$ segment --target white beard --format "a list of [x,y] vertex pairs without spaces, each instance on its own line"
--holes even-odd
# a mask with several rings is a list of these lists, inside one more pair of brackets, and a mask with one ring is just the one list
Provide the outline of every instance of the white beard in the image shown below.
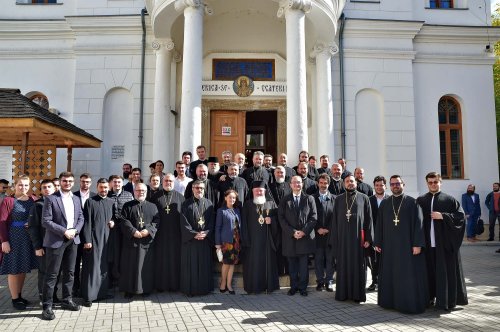
[[266,201],[266,200],[265,196],[260,196],[258,197],[254,197],[253,202],[254,204],[259,205],[263,205]]
[[276,178],[276,182],[280,184],[285,182],[285,178]]

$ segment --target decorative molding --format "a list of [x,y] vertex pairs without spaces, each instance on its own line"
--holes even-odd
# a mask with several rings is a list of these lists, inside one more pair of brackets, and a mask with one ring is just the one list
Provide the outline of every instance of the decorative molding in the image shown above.
[[312,50],[309,55],[310,55],[310,57],[314,59],[315,58],[320,54],[322,53],[326,53],[327,55],[332,56],[339,52],[338,46],[334,43],[332,44],[322,43],[324,42],[319,42],[314,45],[314,46]]
[[165,50],[170,51],[174,50],[175,46],[175,44],[172,39],[157,39],[152,41],[151,46],[155,51],[158,51],[163,47]]
[[181,62],[182,60],[182,53],[176,50],[175,49],[173,56],[173,60],[177,63]]
[[496,59],[495,59],[494,55],[458,55],[436,54],[424,54],[418,53],[414,60],[414,63],[423,63],[446,64],[474,65],[486,65],[490,66],[494,64]]
[[283,17],[288,10],[300,10],[306,13],[310,12],[310,11],[312,7],[312,1],[310,0],[281,0],[279,4],[279,8],[277,14],[278,18],[279,18]]
[[424,21],[402,21],[380,20],[352,19],[348,19],[345,26],[344,33],[345,38],[351,37],[366,38],[375,38],[379,39],[392,38],[404,38],[413,39],[421,30],[424,24]]
[[183,11],[187,8],[189,7],[198,8],[202,6],[203,6],[204,13],[209,16],[214,14],[214,13],[213,9],[206,4],[201,0],[176,0],[174,6],[175,10],[179,11]]
[[413,50],[388,49],[370,49],[362,48],[364,49],[345,48],[344,53],[345,57],[352,58],[363,58],[386,59],[393,59],[410,60],[414,60],[417,52]]

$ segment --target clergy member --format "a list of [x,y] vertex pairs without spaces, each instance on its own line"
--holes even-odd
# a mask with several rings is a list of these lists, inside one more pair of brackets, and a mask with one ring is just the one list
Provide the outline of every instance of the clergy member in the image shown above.
[[315,201],[313,197],[306,194],[302,191],[303,182],[301,176],[296,175],[291,178],[291,183],[292,193],[283,198],[280,203],[278,212],[280,225],[282,230],[282,250],[283,254],[288,260],[290,283],[290,289],[287,295],[293,296],[298,290],[302,296],[308,296],[307,287],[309,282],[308,259],[308,255],[315,252],[315,235],[314,228],[317,222],[317,211]]
[[184,196],[174,190],[174,185],[175,179],[172,173],[168,173],[163,177],[162,190],[156,195],[154,200],[158,209],[160,218],[154,246],[156,260],[155,267],[155,285],[157,290],[162,291],[178,291],[179,287],[180,269],[180,256],[179,251],[181,244],[181,232],[180,228],[181,220],[181,204],[185,201]]
[[[213,270],[213,256],[215,219],[214,208],[212,202],[204,197],[205,181],[199,180],[191,182],[192,186],[193,196],[185,201],[182,205],[181,211],[182,215],[181,228],[181,248],[180,291],[190,297],[197,295],[205,295],[213,291],[214,287]],[[206,166],[202,164],[198,166],[197,171],[203,166],[206,171]]]
[[[382,307],[388,309],[394,309],[404,313],[418,314],[424,312],[429,300],[427,281],[425,257],[421,249],[425,247],[425,242],[421,211],[414,198],[404,194],[404,182],[399,174],[390,177],[390,188],[393,195],[383,199],[378,209],[374,243],[375,249],[378,253],[380,270],[378,274],[378,304]],[[375,189],[377,193],[377,183]]]
[[[202,181],[204,185],[204,197],[210,201],[213,205],[215,209],[218,207],[219,199],[219,193],[217,189],[217,184],[209,179],[208,178],[208,167],[204,164],[199,164],[197,168],[196,167],[196,172],[197,180]],[[194,193],[192,189],[194,182],[192,181],[187,184],[184,196],[187,199],[192,198]]]
[[242,215],[242,245],[246,254],[243,263],[243,273],[244,289],[247,293],[252,294],[264,292],[269,293],[279,288],[279,282],[276,249],[276,244],[278,240],[278,230],[277,207],[273,200],[266,200],[266,185],[264,181],[254,181],[252,184],[252,200],[248,200],[244,203]]
[[371,245],[373,236],[371,209],[368,196],[356,190],[356,180],[352,174],[348,174],[344,179],[344,185],[346,192],[336,197],[335,202],[335,212],[333,218],[333,225],[331,231],[330,242],[336,262],[336,288],[335,299],[341,301],[352,300],[358,303],[366,301],[366,272],[365,249]]
[[422,209],[424,224],[424,230],[426,246],[425,254],[427,265],[427,271],[431,303],[440,309],[451,310],[457,305],[466,305],[468,302],[459,249],[463,240],[465,229],[465,215],[458,201],[448,194],[441,192],[441,175],[435,172],[431,172],[426,175],[426,179],[429,192],[416,200]]
[[[232,189],[236,191],[238,195],[238,200],[241,202],[245,202],[249,190],[246,181],[242,178],[238,176],[239,167],[236,163],[232,162],[227,165],[227,176],[225,176],[223,181],[218,182],[217,187],[219,193],[219,197],[224,197],[225,192],[230,189]],[[220,202],[220,206],[222,206],[224,202],[221,198]]]
[[83,243],[82,268],[81,291],[85,306],[90,307],[93,301],[111,297],[108,263],[109,230],[115,226],[113,219],[113,207],[114,201],[107,197],[109,190],[109,184],[107,179],[102,178],[97,181],[97,195],[89,198],[86,202],[84,208],[84,226],[82,230],[81,238]]
[[159,221],[159,214],[156,205],[150,202],[146,201],[147,187],[144,183],[137,183],[134,188],[134,192],[135,200],[125,203],[121,212],[120,227],[122,235],[122,247],[120,267],[120,278],[119,283],[120,291],[125,292],[125,298],[130,299],[136,294],[149,295],[154,288],[154,253],[150,248],[157,231],[157,225]]

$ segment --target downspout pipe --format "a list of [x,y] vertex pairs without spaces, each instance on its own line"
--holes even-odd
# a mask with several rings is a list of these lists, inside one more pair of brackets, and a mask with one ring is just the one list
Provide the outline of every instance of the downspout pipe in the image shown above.
[[345,22],[345,16],[343,12],[340,18],[339,46],[339,67],[340,81],[339,79],[340,87],[340,98],[341,120],[341,144],[342,158],[346,158],[346,127],[345,104],[345,91],[344,68],[344,58],[343,37]]
[[147,9],[143,8],[141,11],[142,35],[142,42],[141,65],[141,72],[140,95],[140,109],[139,124],[138,147],[138,163],[139,167],[142,167],[143,157],[143,151],[144,119],[144,98],[145,76],[145,60],[146,38],[146,32],[145,15],[147,15]]

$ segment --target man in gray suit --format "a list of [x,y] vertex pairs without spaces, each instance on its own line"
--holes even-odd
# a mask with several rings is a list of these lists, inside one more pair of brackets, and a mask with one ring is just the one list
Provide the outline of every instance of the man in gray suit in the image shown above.
[[62,172],[60,178],[61,189],[52,195],[46,197],[44,203],[42,214],[42,225],[46,230],[43,245],[46,249],[46,276],[43,291],[43,306],[42,319],[47,320],[53,320],[55,316],[52,309],[52,302],[54,289],[59,271],[62,264],[62,279],[63,285],[62,292],[63,300],[61,303],[61,308],[73,311],[78,311],[81,307],[73,302],[71,293],[74,280],[74,272],[77,250],[77,245],[80,243],[79,234],[83,226],[84,222],[80,199],[74,195],[71,191],[74,184],[74,175],[70,172]]

